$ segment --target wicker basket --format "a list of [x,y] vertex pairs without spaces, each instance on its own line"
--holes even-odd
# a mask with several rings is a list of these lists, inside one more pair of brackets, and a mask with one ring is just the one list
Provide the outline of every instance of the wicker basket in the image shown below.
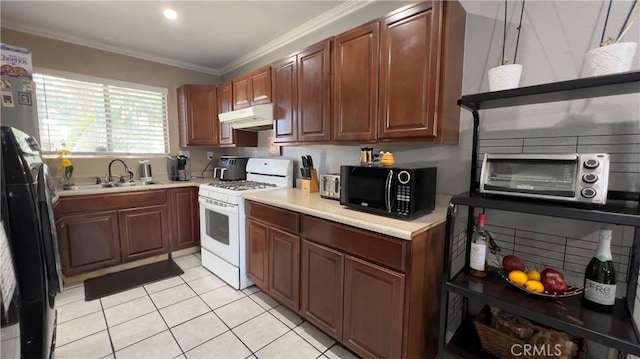
[[[489,307],[486,305],[473,321],[483,351],[484,351],[494,356],[499,359],[511,359],[516,357],[511,353],[511,349],[514,344],[519,344],[524,345],[526,342],[489,326],[485,324],[490,315]],[[579,348],[578,355],[573,359],[586,359],[588,353],[587,342],[581,338],[573,341],[578,344]],[[553,357],[549,355],[545,356],[525,355],[521,355],[517,358],[532,359],[548,359]],[[534,324],[534,330],[545,330],[547,328]]]

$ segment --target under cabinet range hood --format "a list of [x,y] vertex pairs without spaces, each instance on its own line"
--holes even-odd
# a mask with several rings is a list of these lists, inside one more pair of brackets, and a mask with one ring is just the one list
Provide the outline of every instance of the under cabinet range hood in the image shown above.
[[218,115],[220,123],[224,123],[229,124],[233,129],[255,130],[255,131],[273,128],[273,104],[262,104],[246,108],[219,114]]

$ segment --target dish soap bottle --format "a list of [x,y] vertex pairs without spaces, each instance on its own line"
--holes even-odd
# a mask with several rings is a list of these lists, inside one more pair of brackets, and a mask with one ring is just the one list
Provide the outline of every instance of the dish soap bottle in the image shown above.
[[477,220],[477,226],[473,232],[470,255],[470,274],[479,277],[486,277],[487,273],[486,262],[487,238],[485,234],[485,230],[486,218],[484,213],[479,213]]
[[583,304],[587,307],[597,310],[607,312],[611,312],[615,303],[616,293],[616,287],[615,270],[613,266],[611,251],[610,246],[611,245],[612,231],[608,229],[600,230],[600,238],[598,247],[596,253],[587,266],[585,273]]

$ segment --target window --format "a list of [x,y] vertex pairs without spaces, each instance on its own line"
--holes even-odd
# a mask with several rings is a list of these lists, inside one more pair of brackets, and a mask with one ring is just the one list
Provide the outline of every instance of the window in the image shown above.
[[169,153],[167,122],[167,89],[153,87],[73,74],[46,71],[46,73],[34,73],[38,111],[41,146],[44,153],[53,153],[64,142],[67,148],[75,155],[119,154],[124,155],[161,155]]

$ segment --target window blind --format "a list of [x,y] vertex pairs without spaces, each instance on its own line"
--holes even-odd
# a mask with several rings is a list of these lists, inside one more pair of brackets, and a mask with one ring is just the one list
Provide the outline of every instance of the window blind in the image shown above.
[[151,88],[142,85],[123,83],[106,79],[92,78],[88,81],[84,76],[70,74],[62,76],[36,73],[35,77],[41,146],[44,153],[51,153],[62,147],[62,143],[75,155],[119,154],[124,155],[163,155],[169,153],[167,114],[167,89]]

